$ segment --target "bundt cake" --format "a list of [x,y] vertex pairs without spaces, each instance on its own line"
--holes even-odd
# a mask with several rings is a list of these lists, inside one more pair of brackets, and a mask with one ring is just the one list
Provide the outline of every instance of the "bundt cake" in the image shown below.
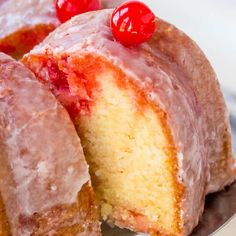
[[90,182],[88,167],[85,161],[79,138],[67,112],[56,100],[54,96],[36,79],[32,73],[20,63],[1,53],[0,54],[0,152],[0,236],[59,235],[97,236],[101,235],[95,198]]
[[86,158],[89,164],[92,183],[99,201],[103,219],[122,228],[127,228],[139,232],[144,232],[156,235],[168,235],[177,236],[188,235],[198,223],[203,211],[205,194],[220,190],[234,181],[235,177],[231,141],[231,136],[227,110],[216,76],[206,57],[195,43],[181,31],[161,19],[156,19],[156,31],[149,41],[137,46],[125,47],[114,39],[110,27],[110,18],[113,10],[103,10],[77,16],[59,27],[29,53],[22,60],[53,93],[68,111],[75,125],[82,142]]
[[17,0],[19,1],[11,0],[2,0],[0,3],[0,51],[4,52],[17,58],[21,57],[25,53],[30,51],[33,47],[44,39],[59,23],[55,13],[54,6],[54,0]]

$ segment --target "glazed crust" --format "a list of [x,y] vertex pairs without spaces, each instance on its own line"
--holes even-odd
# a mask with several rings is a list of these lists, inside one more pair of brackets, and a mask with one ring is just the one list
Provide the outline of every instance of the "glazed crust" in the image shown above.
[[205,195],[210,192],[217,191],[235,180],[234,163],[231,145],[231,137],[229,125],[228,114],[220,88],[214,72],[205,56],[196,44],[185,34],[168,23],[160,19],[156,19],[157,29],[152,39],[148,42],[136,47],[127,48],[115,41],[111,33],[109,22],[112,10],[105,10],[94,13],[89,13],[78,16],[58,28],[38,46],[22,59],[36,74],[40,74],[40,61],[34,65],[30,61],[35,57],[54,57],[59,60],[65,57],[83,57],[90,54],[95,55],[108,61],[122,71],[129,79],[144,95],[151,104],[155,104],[165,114],[167,121],[167,127],[176,149],[175,161],[178,166],[178,173],[175,180],[184,187],[184,195],[180,203],[181,212],[179,225],[183,235],[188,235],[198,223],[203,211]]
[[101,236],[100,227],[97,205],[95,203],[95,196],[91,187],[88,182],[82,188],[78,195],[77,202],[68,206],[69,205],[64,205],[56,206],[37,215],[37,213],[30,217],[22,217],[20,220],[21,224],[28,226],[33,229],[32,236],[49,235],[59,235],[84,236],[88,235],[95,236]]
[[10,231],[9,224],[7,218],[5,209],[1,195],[0,193],[0,235],[3,236],[8,236],[10,235]]
[[[98,219],[94,217],[97,214],[94,197],[89,183],[90,179],[88,172],[88,167],[85,161],[81,145],[73,124],[70,119],[68,114],[49,91],[35,78],[33,74],[20,63],[1,53],[0,54],[0,151],[0,160],[1,164],[0,169],[0,190],[5,208],[6,213],[12,235],[46,235],[41,232],[47,232],[48,236],[56,231],[58,236],[63,234],[60,232],[68,232],[68,235],[86,235],[86,232],[93,231],[92,224],[94,225],[94,235],[99,235],[99,224]],[[3,203],[1,206],[1,217],[4,217]],[[7,222],[6,218],[3,222]]]
[[234,157],[232,151],[231,129],[229,122],[229,115],[220,86],[215,73],[209,62],[204,54],[194,42],[190,38],[173,26],[161,20],[157,20],[157,24],[158,26],[155,35],[149,43],[151,51],[155,56],[155,52],[162,52],[172,64],[176,64],[178,68],[182,71],[185,76],[182,77],[183,82],[189,85],[193,91],[200,114],[201,123],[203,124],[203,136],[205,153],[210,170],[210,178],[205,192],[210,193],[221,190],[227,185],[233,182],[235,178],[234,172]]
[[4,52],[16,58],[20,58],[23,54],[30,51],[34,46],[40,42],[52,31],[60,24],[56,16],[54,9],[53,0],[32,0],[28,1],[2,0],[0,3],[0,51]]
[[[82,236],[100,236],[101,234],[100,224],[98,220],[99,216],[94,193],[88,182],[82,188],[77,197],[77,202],[71,205],[64,205],[56,206],[52,208],[41,213],[36,213],[30,217],[20,217],[19,221],[22,226],[32,229],[31,236],[53,235]],[[5,210],[2,200],[0,203],[0,236],[8,236],[12,235],[5,212]]]

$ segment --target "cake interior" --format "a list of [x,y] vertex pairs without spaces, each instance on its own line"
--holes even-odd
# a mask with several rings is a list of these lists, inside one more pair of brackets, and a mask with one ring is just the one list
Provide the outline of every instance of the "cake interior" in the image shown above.
[[181,230],[180,205],[182,190],[177,181],[177,164],[175,151],[165,124],[166,117],[158,108],[148,102],[145,97],[130,81],[122,72],[101,58],[86,55],[82,57],[68,57],[54,58],[50,56],[32,56],[24,61],[35,73],[38,78],[48,84],[55,95],[67,109],[74,121],[82,142],[87,162],[89,163],[93,186],[101,207],[102,218],[119,226],[133,229],[143,232],[167,232],[172,235],[178,235]]

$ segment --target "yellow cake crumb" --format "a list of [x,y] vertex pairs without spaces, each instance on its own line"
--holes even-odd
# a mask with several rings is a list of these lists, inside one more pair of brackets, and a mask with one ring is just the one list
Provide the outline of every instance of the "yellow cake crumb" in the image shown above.
[[173,186],[173,166],[170,164],[174,156],[169,156],[169,143],[157,114],[155,110],[147,104],[144,110],[140,110],[135,103],[135,95],[133,89],[122,89],[116,84],[112,70],[97,76],[97,79],[101,85],[101,93],[89,116],[81,116],[79,123],[78,130],[81,137],[87,160],[90,166],[90,171],[94,188],[101,203],[102,215],[103,219],[107,219],[113,212],[112,206],[119,206],[132,212],[136,212],[145,216],[152,222],[156,223],[170,232],[175,231],[178,227],[176,223],[176,207],[177,202],[175,190]]

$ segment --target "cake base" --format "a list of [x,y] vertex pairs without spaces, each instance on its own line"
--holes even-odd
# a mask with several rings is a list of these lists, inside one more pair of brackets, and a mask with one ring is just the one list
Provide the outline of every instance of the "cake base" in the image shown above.
[[5,209],[1,195],[0,193],[0,235],[3,236],[10,236],[10,230],[9,225],[6,214]]
[[[100,235],[100,225],[98,222],[97,206],[95,204],[95,197],[93,192],[91,188],[88,183],[83,186],[81,190],[78,194],[77,202],[71,205],[66,205],[56,206],[51,209],[45,211],[41,213],[36,213],[32,216],[19,216],[19,223],[23,226],[25,230],[29,229],[33,231],[32,236],[49,235],[75,235],[82,236],[87,235],[96,236]],[[0,236],[10,236],[11,234],[10,228],[7,219],[5,212],[3,203],[0,201]]]

